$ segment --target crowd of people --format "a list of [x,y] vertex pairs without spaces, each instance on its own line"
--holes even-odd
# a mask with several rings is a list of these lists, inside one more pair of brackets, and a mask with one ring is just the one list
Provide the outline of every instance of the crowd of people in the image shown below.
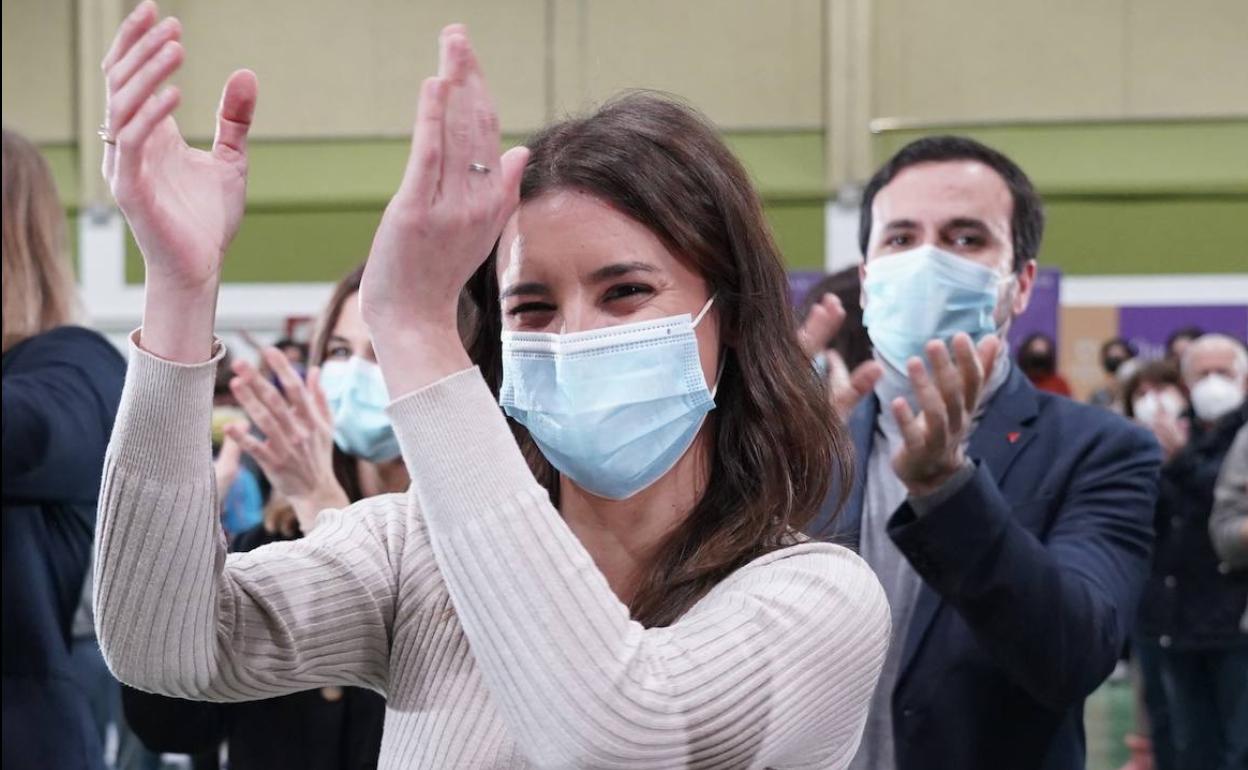
[[1026,173],[1002,153],[962,136],[925,137],[904,147],[871,176],[861,200],[861,265],[817,284],[794,314],[783,263],[747,174],[706,120],[678,100],[635,93],[549,127],[505,154],[485,79],[463,26],[442,31],[438,72],[422,84],[410,159],[365,261],[337,284],[307,345],[289,339],[233,359],[213,333],[221,262],[241,219],[257,79],[244,69],[227,79],[211,149],[189,148],[172,117],[180,93],[163,85],[182,65],[181,28],[146,1],[126,17],[108,54],[104,175],[147,265],[143,325],[129,337],[128,362],[105,338],[81,326],[65,251],[63,214],[46,164],[28,141],[4,131],[3,578],[5,767],[102,768],[111,723],[116,768],[161,768],[161,753],[190,754],[193,768],[229,768],[542,767],[1082,768],[1084,701],[1127,655],[1140,674],[1141,719],[1130,739],[1135,770],[1227,770],[1248,766],[1248,361],[1241,339],[1178,329],[1162,361],[1139,361],[1127,339],[1104,344],[1105,387],[1082,405],[1058,371],[1056,341],[1032,334],[1012,353],[1005,338],[1032,298],[1044,229],[1043,204]]

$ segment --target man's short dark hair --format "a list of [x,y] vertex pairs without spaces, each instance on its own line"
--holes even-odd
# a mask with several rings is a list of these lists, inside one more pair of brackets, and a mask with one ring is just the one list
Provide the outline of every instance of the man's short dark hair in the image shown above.
[[872,204],[877,193],[905,169],[921,163],[955,161],[975,161],[990,167],[1004,180],[1012,195],[1011,237],[1014,257],[1013,268],[1016,273],[1029,261],[1037,257],[1044,229],[1044,215],[1042,201],[1029,179],[1019,166],[1000,152],[967,137],[941,135],[922,138],[908,144],[891,157],[872,177],[863,191],[860,213],[859,232],[859,243],[862,254],[866,257],[872,225]]

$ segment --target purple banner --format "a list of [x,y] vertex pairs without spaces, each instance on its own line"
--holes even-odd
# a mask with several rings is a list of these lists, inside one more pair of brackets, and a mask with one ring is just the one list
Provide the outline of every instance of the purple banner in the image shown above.
[[1059,317],[1061,272],[1058,268],[1045,267],[1038,270],[1030,303],[1026,311],[1014,320],[1008,334],[1008,340],[1012,350],[1016,351],[1026,337],[1034,333],[1043,333],[1053,341],[1055,351],[1059,352]]
[[788,271],[790,300],[793,307],[798,308],[812,287],[819,281],[824,278],[827,274],[821,271]]
[[1248,305],[1225,305],[1221,306],[1124,306],[1119,311],[1119,334],[1136,345],[1143,358],[1159,358],[1163,356],[1166,339],[1176,330],[1185,327],[1194,326],[1206,333],[1218,332],[1232,336],[1242,341],[1248,338]]

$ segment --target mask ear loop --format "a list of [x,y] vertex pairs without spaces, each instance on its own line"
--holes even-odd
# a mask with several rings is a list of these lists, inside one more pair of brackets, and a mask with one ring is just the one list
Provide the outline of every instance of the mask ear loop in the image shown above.
[[[726,361],[726,353],[721,353],[717,366],[717,370],[715,382],[709,391],[713,400],[716,397],[718,388],[722,375]],[[691,329],[695,329],[703,318],[708,312],[716,298],[717,294],[712,294],[699,312],[694,318],[691,324]]]
[[700,311],[694,318],[691,324],[691,328],[696,328],[700,322],[710,309],[717,295],[713,294],[706,302]]

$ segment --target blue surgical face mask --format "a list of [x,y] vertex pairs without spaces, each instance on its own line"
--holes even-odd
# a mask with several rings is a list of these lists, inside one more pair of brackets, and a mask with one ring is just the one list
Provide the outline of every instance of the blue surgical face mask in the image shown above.
[[924,347],[929,340],[940,339],[948,343],[958,332],[966,332],[975,342],[999,330],[994,316],[998,304],[1000,284],[1007,278],[967,259],[931,246],[926,245],[892,256],[878,257],[868,262],[863,287],[865,302],[863,321],[877,355],[896,371],[905,373],[907,359],[916,356],[925,360]]
[[390,401],[379,365],[354,356],[349,361],[332,360],[325,363],[321,371],[321,386],[327,397],[333,416],[335,444],[347,454],[375,463],[393,460],[401,454],[399,444],[385,410]]
[[648,487],[669,471],[689,448],[715,400],[704,379],[694,328],[711,306],[712,297],[693,320],[688,314],[570,334],[503,332],[503,379],[499,402],[509,416],[524,425],[548,461],[581,488],[606,499],[625,499]]

